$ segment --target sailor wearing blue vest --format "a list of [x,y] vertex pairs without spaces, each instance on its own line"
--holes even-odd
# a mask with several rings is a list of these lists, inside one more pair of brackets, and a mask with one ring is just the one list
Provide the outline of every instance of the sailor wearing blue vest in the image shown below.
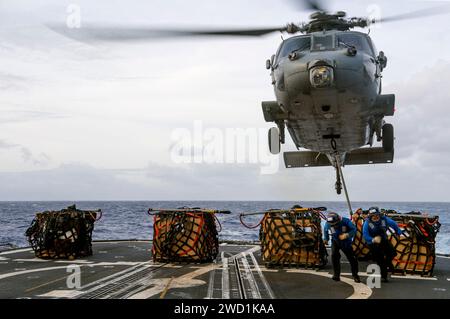
[[332,212],[328,214],[327,221],[324,227],[324,241],[327,245],[331,235],[332,240],[331,245],[333,271],[334,273],[332,279],[336,281],[340,281],[340,274],[341,270],[340,261],[341,256],[340,253],[340,249],[344,253],[350,264],[354,281],[359,283],[360,279],[358,275],[358,263],[352,248],[352,239],[356,232],[356,228],[349,218],[342,217],[335,213]]
[[378,207],[370,207],[368,216],[363,225],[363,235],[364,239],[370,248],[373,260],[379,265],[381,273],[381,277],[384,282],[388,282],[388,266],[392,272],[392,259],[396,256],[396,252],[389,241],[386,233],[390,227],[395,231],[396,234],[401,235],[402,232],[395,221],[387,217],[382,215]]

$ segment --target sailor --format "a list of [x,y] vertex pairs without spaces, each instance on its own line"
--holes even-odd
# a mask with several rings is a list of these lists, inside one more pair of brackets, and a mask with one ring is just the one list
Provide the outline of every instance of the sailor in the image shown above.
[[344,253],[350,264],[354,281],[359,283],[360,279],[358,275],[358,263],[352,248],[352,239],[356,232],[356,228],[349,218],[342,217],[335,213],[333,212],[328,214],[327,221],[324,228],[324,241],[327,245],[331,235],[332,242],[331,245],[333,270],[334,274],[332,279],[336,281],[340,281],[340,273],[341,269],[340,262],[341,255],[340,254],[340,249]]
[[388,229],[391,228],[400,236],[402,232],[395,221],[386,216],[382,215],[378,207],[371,207],[369,210],[368,216],[363,225],[363,236],[365,241],[369,245],[373,260],[380,266],[381,277],[384,283],[388,281],[388,267],[391,271],[393,270],[392,259],[396,256],[396,252],[388,239],[387,234]]

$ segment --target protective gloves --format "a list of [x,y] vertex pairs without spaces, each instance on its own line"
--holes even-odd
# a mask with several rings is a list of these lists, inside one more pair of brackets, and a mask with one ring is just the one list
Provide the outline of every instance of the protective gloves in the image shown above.
[[381,243],[382,238],[381,236],[377,236],[373,238],[372,241],[374,244],[378,244]]
[[342,240],[344,240],[348,238],[349,237],[348,233],[343,233],[339,235],[339,239]]

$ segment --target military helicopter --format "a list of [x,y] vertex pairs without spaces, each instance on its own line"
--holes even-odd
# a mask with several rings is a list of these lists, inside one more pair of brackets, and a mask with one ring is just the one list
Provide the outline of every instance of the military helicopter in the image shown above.
[[[290,34],[303,33],[283,40],[276,53],[266,63],[266,67],[270,72],[276,100],[262,102],[262,108],[265,121],[275,123],[268,133],[269,149],[272,154],[280,154],[281,144],[285,144],[285,133],[287,129],[297,149],[304,148],[308,151],[284,152],[284,159],[286,168],[302,167],[333,166],[336,172],[335,190],[341,194],[343,184],[342,167],[346,165],[392,163],[394,159],[394,125],[385,122],[385,117],[393,116],[395,111],[395,94],[382,94],[382,71],[387,67],[387,58],[383,51],[377,52],[374,44],[368,34],[352,30],[356,28],[367,28],[374,23],[395,21],[443,13],[448,11],[448,7],[432,8],[384,18],[378,20],[358,17],[346,18],[346,12],[329,13],[317,0],[303,0],[307,8],[316,11],[310,15],[310,22],[300,24],[290,23],[283,27],[267,28],[215,30],[167,30],[143,28],[109,28],[105,27],[72,29],[50,27],[58,32],[79,40],[105,40],[109,41],[138,40],[157,37],[210,36],[260,36],[275,32],[282,32]],[[373,147],[375,140],[381,143],[381,147]]]

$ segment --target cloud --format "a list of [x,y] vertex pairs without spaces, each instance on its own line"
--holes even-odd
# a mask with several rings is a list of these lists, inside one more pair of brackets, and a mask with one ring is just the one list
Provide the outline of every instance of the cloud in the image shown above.
[[3,140],[0,140],[0,152],[3,148],[3,150],[15,150],[20,153],[22,160],[27,163],[31,163],[32,165],[39,166],[47,165],[51,160],[49,156],[45,153],[41,153],[38,155],[33,154],[30,149],[19,144],[12,144],[7,142]]
[[26,90],[30,84],[31,80],[31,79],[18,75],[0,71],[0,90]]
[[[203,200],[280,200],[292,198],[299,199],[296,195],[292,196],[292,192],[302,192],[311,195],[314,190],[320,194],[320,190],[323,186],[321,182],[315,184],[299,183],[298,173],[291,172],[282,176],[260,176],[258,166],[245,164],[239,165],[203,165],[199,164],[175,167],[156,164],[152,163],[149,167],[141,169],[124,169],[118,170],[98,169],[84,163],[68,163],[53,169],[22,172],[0,172],[0,200]],[[296,187],[284,188],[280,181],[286,186],[294,182]],[[309,175],[311,171],[302,171]]]
[[15,105],[11,108],[2,108],[0,115],[0,124],[15,123],[34,121],[52,119],[56,119],[67,118],[70,116],[62,113],[41,111],[34,109],[28,109]]
[[395,126],[396,134],[396,156],[400,159],[415,159],[417,165],[424,167],[448,166],[448,159],[450,155],[450,144],[448,140],[450,133],[450,121],[448,103],[450,99],[450,92],[448,88],[448,83],[441,75],[450,73],[450,61],[438,61],[434,65],[422,70],[403,82],[391,85],[387,88],[386,92],[395,92],[397,101],[397,111],[392,121]]
[[[0,142],[0,152],[13,151],[14,155],[2,159],[3,169],[23,170],[50,162],[49,156],[57,163],[66,163],[56,168],[31,172],[0,173],[4,181],[1,188],[3,199],[151,199],[344,200],[334,193],[334,173],[332,168],[282,169],[274,175],[260,175],[259,165],[206,164],[168,165],[166,152],[171,128],[191,126],[193,120],[202,119],[209,127],[257,127],[265,125],[261,112],[260,100],[274,99],[268,71],[264,69],[264,59],[272,54],[280,42],[278,34],[260,39],[206,39],[152,42],[138,44],[120,43],[90,46],[69,40],[43,27],[43,23],[53,19],[64,21],[68,1],[45,0],[38,3],[28,0],[7,0],[0,13],[2,63],[0,74],[0,121],[3,131]],[[445,77],[450,71],[450,62],[436,60],[450,49],[448,23],[441,18],[434,20],[440,34],[422,25],[401,24],[372,29],[371,35],[378,47],[385,49],[390,61],[383,78],[391,82],[383,91],[397,95],[397,114],[387,120],[395,125],[396,151],[394,165],[346,166],[345,171],[351,200],[449,200],[445,190],[450,188],[449,167],[450,145],[448,141],[450,122],[448,104],[450,94]],[[247,4],[237,1],[214,3],[208,0],[197,0],[195,5],[179,0],[168,5],[166,1],[135,1],[112,4],[108,1],[95,2],[80,0],[84,23],[176,26],[217,25],[275,25],[306,16],[307,12],[294,12],[288,5],[279,5],[275,0],[253,1]],[[145,159],[151,156],[154,162],[142,169],[116,170],[105,169],[120,165],[127,167],[145,166]],[[45,119],[70,115],[70,119],[51,124]],[[365,13],[365,5],[352,0],[352,9]],[[411,52],[411,39],[404,37],[405,31],[419,39]],[[397,10],[389,10],[383,5],[386,12],[401,12],[403,4],[389,4]],[[77,160],[89,162],[85,164],[66,164]],[[22,161],[31,165],[17,164],[19,155]]]
[[[0,186],[0,200],[74,200],[83,199],[90,200],[103,199],[110,200],[126,198],[135,198],[137,191],[136,187],[132,184],[116,178],[114,175],[106,171],[98,170],[87,165],[79,164],[66,164],[54,169],[12,173],[6,172],[0,173],[1,178],[3,182]],[[141,193],[136,196],[144,194]]]

